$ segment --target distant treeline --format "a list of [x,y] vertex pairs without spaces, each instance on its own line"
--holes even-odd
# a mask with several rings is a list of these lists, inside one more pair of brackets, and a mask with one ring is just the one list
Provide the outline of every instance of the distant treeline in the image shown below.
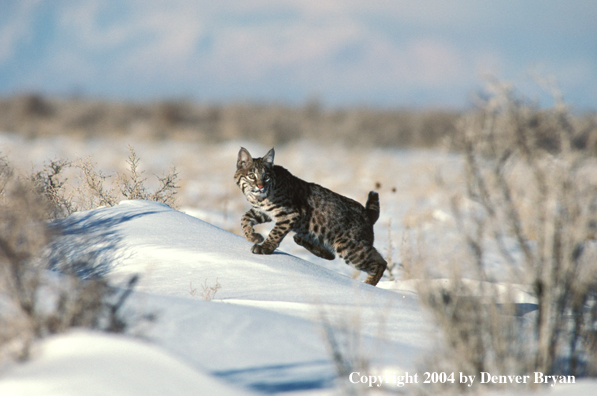
[[91,137],[130,134],[158,139],[192,139],[216,142],[234,139],[247,139],[270,145],[287,143],[296,140],[307,139],[355,145],[404,147],[430,147],[438,145],[444,138],[454,135],[456,119],[461,115],[457,112],[434,110],[417,111],[403,110],[379,110],[366,108],[324,109],[316,100],[301,106],[291,106],[279,104],[200,104],[189,101],[165,101],[150,103],[132,103],[75,98],[71,99],[59,99],[30,94],[0,98],[0,130],[21,133],[32,137],[65,134]]
[[[230,104],[202,104],[184,100],[139,103],[97,100],[86,98],[56,98],[33,94],[0,98],[0,131],[21,133],[33,137],[65,134],[85,138],[131,135],[154,139],[182,139],[215,142],[230,140],[251,140],[267,145],[279,145],[302,139],[355,146],[399,147],[403,148],[440,147],[458,148],[458,135],[464,132],[463,119],[475,114],[476,110],[465,112],[442,110],[379,109],[359,107],[336,109],[328,109],[313,100],[301,106],[277,104],[236,103]],[[575,141],[579,147],[597,147],[597,118],[593,115],[582,115],[568,121],[574,125]],[[542,123],[548,111],[531,109],[532,115],[527,126],[536,130],[538,140],[542,140],[549,149],[551,129]]]

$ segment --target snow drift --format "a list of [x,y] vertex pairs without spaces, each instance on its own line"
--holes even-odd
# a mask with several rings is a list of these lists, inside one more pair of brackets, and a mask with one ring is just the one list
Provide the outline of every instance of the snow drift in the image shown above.
[[[428,346],[429,328],[412,292],[390,291],[364,284],[321,266],[278,251],[269,256],[253,255],[250,251],[251,244],[243,238],[159,203],[143,201],[124,201],[117,206],[76,213],[60,222],[66,231],[59,241],[73,259],[94,249],[108,265],[102,269],[114,284],[123,284],[134,274],[140,275],[141,282],[125,308],[132,318],[150,313],[156,318],[153,323],[138,323],[129,330],[152,342],[156,347],[118,336],[77,333],[50,338],[40,345],[39,359],[9,371],[6,379],[0,382],[0,393],[9,394],[19,384],[30,390],[60,390],[61,394],[93,394],[110,389],[110,394],[129,395],[151,394],[147,389],[162,389],[151,385],[156,381],[176,382],[179,395],[214,387],[208,394],[227,394],[229,386],[238,391],[274,393],[301,390],[317,393],[334,387],[337,374],[326,335],[337,333],[341,352],[352,358],[370,362],[371,367],[396,371],[414,369],[416,360]],[[219,287],[210,302],[192,291],[217,283]],[[108,389],[103,384],[106,377],[115,378]],[[358,344],[342,342],[349,336],[359,340]],[[131,369],[131,375],[119,376],[125,366]],[[140,375],[162,370],[165,376]],[[81,241],[92,241],[83,247]],[[73,361],[83,362],[77,368]],[[192,375],[187,366],[196,369]]]

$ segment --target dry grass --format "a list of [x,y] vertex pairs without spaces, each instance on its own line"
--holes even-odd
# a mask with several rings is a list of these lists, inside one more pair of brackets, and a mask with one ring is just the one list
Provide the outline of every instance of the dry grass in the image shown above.
[[[597,166],[591,148],[578,146],[576,138],[584,132],[561,101],[551,109],[538,110],[516,98],[507,87],[495,85],[492,95],[479,111],[464,118],[459,126],[458,143],[465,157],[465,191],[452,195],[452,211],[456,232],[448,243],[449,233],[444,234],[443,245],[426,241],[425,230],[419,230],[410,235],[406,266],[428,274],[433,273],[438,255],[443,255],[448,264],[448,281],[441,287],[429,280],[420,283],[421,299],[430,309],[443,332],[444,347],[430,359],[431,370],[461,372],[479,377],[479,372],[489,372],[493,375],[524,375],[537,371],[549,375],[596,376],[597,372],[597,245],[594,238],[597,221]],[[519,302],[519,288],[528,289],[536,303],[532,313],[527,313]],[[495,274],[490,263],[498,261],[502,272]],[[467,278],[477,280],[474,288]]]
[[387,263],[387,275],[390,281],[394,281],[396,273],[401,264],[394,261],[394,251],[392,231],[391,217],[388,221],[387,230],[387,245],[385,259]]
[[345,317],[334,317],[321,306],[318,316],[322,327],[323,342],[333,363],[336,374],[336,382],[344,395],[356,396],[370,394],[370,389],[366,385],[354,384],[349,381],[351,373],[356,372],[369,374],[371,371],[370,356],[366,353],[367,349],[364,344],[364,338],[362,332],[361,314],[359,309]]
[[217,278],[214,285],[208,285],[206,278],[203,284],[201,284],[202,290],[200,293],[197,288],[192,286],[194,285],[190,281],[190,290],[189,292],[192,297],[199,296],[203,298],[204,300],[209,301],[213,300],[218,290],[222,287]]
[[[200,104],[187,101],[166,101],[150,103],[138,103],[112,102],[80,98],[67,99],[49,98],[34,93],[10,97],[0,98],[0,130],[19,133],[32,138],[36,137],[64,135],[85,138],[128,136],[152,140],[170,139],[209,142],[219,142],[233,140],[250,140],[267,146],[280,145],[305,139],[325,143],[340,143],[353,147],[399,147],[408,148],[439,147],[452,142],[461,131],[455,124],[463,112],[441,110],[375,109],[359,107],[340,109],[326,109],[315,100],[300,106],[287,106],[279,104],[257,104],[245,103],[218,105]],[[532,116],[525,118],[525,128],[532,133],[537,145],[551,151],[559,149],[557,135],[550,118],[553,113],[530,106],[525,106]],[[597,117],[593,114],[569,116],[567,130],[574,134],[569,140],[576,147],[597,153]],[[485,117],[484,111],[472,112],[478,117]],[[502,136],[507,143],[513,132]]]
[[115,136],[141,136],[145,139],[178,139],[208,142],[218,142],[230,140],[249,140],[272,146],[307,139],[326,143],[337,142],[350,146],[430,147],[439,145],[454,134],[454,123],[459,113],[439,110],[414,111],[404,110],[379,110],[360,108],[333,110],[324,109],[318,102],[293,107],[276,104],[263,105],[253,104],[203,105],[183,101],[172,101],[142,104],[109,102],[86,99],[66,99],[48,98],[34,94],[11,97],[0,98],[0,130],[14,132],[31,137],[67,135],[85,138]]

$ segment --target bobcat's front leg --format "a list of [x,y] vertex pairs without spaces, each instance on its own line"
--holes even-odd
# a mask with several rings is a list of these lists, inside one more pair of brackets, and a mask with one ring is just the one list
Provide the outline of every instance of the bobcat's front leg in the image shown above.
[[275,225],[264,242],[260,246],[257,242],[252,248],[252,252],[255,254],[272,254],[279,245],[283,239],[289,232],[292,228],[295,222],[298,217],[298,214],[294,215],[287,215],[277,221]]
[[260,224],[271,221],[271,218],[266,214],[257,211],[253,209],[251,209],[242,216],[241,221],[241,227],[246,238],[250,242],[256,243],[260,243],[264,241],[264,237],[260,234],[255,232],[254,227],[255,225]]

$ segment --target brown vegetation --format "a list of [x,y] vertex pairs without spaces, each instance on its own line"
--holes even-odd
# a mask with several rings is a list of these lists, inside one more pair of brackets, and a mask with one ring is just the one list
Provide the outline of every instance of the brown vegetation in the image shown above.
[[[453,243],[446,241],[450,232],[443,233],[443,244],[425,243],[426,234],[421,230],[410,238],[410,244],[403,256],[409,268],[431,277],[439,255],[444,254],[449,269],[442,287],[430,280],[419,283],[422,302],[429,307],[442,331],[445,346],[434,355],[431,370],[457,372],[479,377],[481,372],[489,372],[493,375],[525,375],[535,371],[551,375],[597,376],[597,245],[594,238],[597,221],[597,172],[593,153],[594,141],[579,145],[576,137],[585,135],[586,129],[568,111],[563,103],[557,102],[554,108],[538,111],[519,100],[507,89],[499,85],[494,93],[478,112],[462,119],[459,126],[457,143],[465,157],[465,191],[452,192],[452,211],[455,236]],[[521,289],[527,291],[535,302],[522,304],[518,300]],[[500,262],[500,274],[491,273],[489,262]]]
[[[61,229],[50,225],[47,220],[54,214],[55,204],[48,196],[39,190],[37,174],[32,180],[15,176],[7,163],[3,162],[1,166],[2,182],[0,209],[0,359],[6,355],[23,359],[28,357],[30,344],[36,339],[74,327],[84,327],[102,329],[110,331],[122,331],[127,324],[120,316],[118,310],[123,301],[114,304],[114,298],[119,294],[100,278],[82,280],[72,273],[64,272],[61,276],[49,274],[51,258],[56,251],[48,252]],[[94,266],[92,261],[80,265]]]
[[87,138],[117,135],[133,135],[156,139],[183,139],[216,142],[235,139],[251,140],[267,145],[278,145],[303,139],[327,142],[340,142],[348,146],[357,145],[403,147],[429,147],[441,144],[454,133],[454,123],[459,116],[458,112],[438,110],[379,110],[360,108],[331,110],[325,109],[317,102],[310,102],[302,106],[288,106],[277,104],[262,105],[256,104],[201,105],[186,101],[170,101],[141,104],[111,102],[86,99],[60,99],[31,94],[4,98],[0,98],[0,131],[21,133],[31,137],[65,134]]
[[[302,106],[288,106],[280,104],[199,104],[184,100],[149,103],[133,103],[75,98],[69,99],[49,98],[34,93],[0,98],[0,131],[14,132],[31,137],[48,136],[64,134],[84,138],[96,138],[127,135],[155,139],[176,139],[218,142],[237,139],[250,140],[267,145],[279,145],[304,139],[326,143],[339,142],[348,146],[368,146],[414,148],[443,146],[457,143],[459,130],[455,125],[464,112],[441,110],[378,109],[364,108],[326,109],[314,100]],[[557,132],[552,126],[550,111],[525,104],[525,127],[539,146],[551,151],[558,149]],[[566,133],[572,133],[570,141],[573,147],[597,152],[597,118],[596,114],[575,115],[568,113],[565,128]],[[473,110],[465,113],[478,118],[486,117],[486,112]],[[501,137],[507,140],[511,137],[505,134]]]
[[[77,228],[77,221],[65,217],[78,210],[117,203],[116,187],[104,187],[105,178],[94,170],[89,160],[74,165],[68,161],[57,160],[46,163],[43,169],[26,176],[19,175],[4,158],[0,156],[0,361],[6,356],[27,359],[31,344],[37,339],[75,327],[82,327],[122,333],[132,320],[126,319],[120,310],[138,279],[135,275],[122,290],[112,287],[103,276],[119,257],[115,256],[120,239],[108,232],[93,232]],[[151,193],[145,186],[142,171],[138,170],[139,159],[131,147],[128,160],[129,174],[118,176],[119,195],[126,199],[149,199],[173,205],[177,187],[175,170],[160,179],[159,189]],[[66,183],[65,170],[74,170],[82,173],[79,185],[74,187]]]

